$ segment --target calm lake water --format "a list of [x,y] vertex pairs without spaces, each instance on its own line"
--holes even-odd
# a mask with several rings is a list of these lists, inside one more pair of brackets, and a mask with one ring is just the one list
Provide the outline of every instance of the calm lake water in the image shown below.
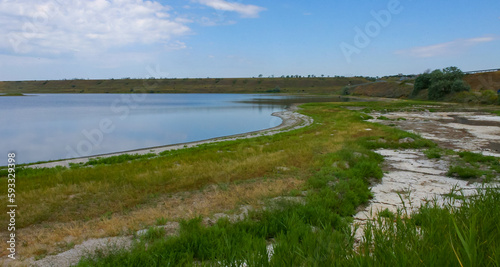
[[[20,97],[0,96],[0,158],[7,160],[7,153],[16,152],[18,163],[25,163],[95,155],[200,140],[270,128],[280,125],[282,120],[270,114],[282,110],[292,102],[299,102],[296,97],[243,94],[64,94],[42,94]],[[5,166],[7,162],[0,162],[0,166]]]
[[281,124],[281,119],[270,115],[274,112],[284,110],[289,103],[305,101],[296,97],[247,94],[42,94],[20,97],[0,96],[0,160],[4,154],[5,162],[0,162],[0,166],[6,166],[7,153],[16,152],[17,163],[24,163],[96,155],[200,140],[271,128]]

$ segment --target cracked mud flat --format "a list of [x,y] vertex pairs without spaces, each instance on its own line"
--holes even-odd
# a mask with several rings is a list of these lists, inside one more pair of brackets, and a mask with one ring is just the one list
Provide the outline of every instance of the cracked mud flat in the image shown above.
[[[450,199],[443,196],[454,190],[461,190],[464,195],[470,195],[476,192],[476,189],[482,187],[481,183],[465,181],[446,176],[451,160],[448,156],[440,159],[429,159],[423,154],[423,150],[402,150],[380,149],[375,151],[385,157],[384,168],[385,174],[379,184],[374,185],[371,189],[374,197],[366,207],[354,216],[354,223],[360,226],[355,233],[356,240],[361,240],[365,223],[374,218],[378,212],[387,209],[392,212],[405,209],[410,214],[428,201],[435,201],[439,204],[443,204]],[[500,117],[488,114],[480,113],[452,112],[392,112],[383,114],[379,113],[369,114],[376,118],[369,121],[394,126],[401,129],[419,134],[423,137],[434,141],[441,147],[461,151],[469,151],[493,156],[500,157]],[[377,120],[380,115],[391,120]],[[494,183],[498,187],[499,176]]]
[[[458,151],[464,150],[493,156],[500,157],[500,116],[496,116],[488,113],[470,112],[405,112],[377,113],[369,114],[376,118],[384,116],[392,120],[382,120],[374,119],[369,121],[388,125],[392,125],[403,130],[420,134],[424,138],[432,140],[437,143],[440,147],[451,149]],[[397,120],[403,118],[407,120]]]

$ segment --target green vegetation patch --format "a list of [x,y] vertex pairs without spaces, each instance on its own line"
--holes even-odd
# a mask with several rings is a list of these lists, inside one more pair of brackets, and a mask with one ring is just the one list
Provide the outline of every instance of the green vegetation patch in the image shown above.
[[[16,219],[18,228],[64,222],[80,223],[113,217],[135,209],[158,205],[157,198],[189,190],[200,190],[209,185],[226,185],[254,179],[279,179],[287,175],[275,170],[283,165],[289,168],[295,178],[305,180],[305,196],[295,190],[289,194],[304,200],[269,203],[269,209],[252,211],[243,220],[233,223],[221,218],[214,226],[205,226],[200,218],[182,220],[180,236],[165,236],[165,231],[153,227],[128,250],[118,250],[111,253],[99,253],[81,260],[79,266],[126,266],[239,265],[244,262],[250,266],[306,266],[395,265],[394,256],[404,265],[418,265],[429,262],[431,254],[422,255],[435,247],[422,248],[418,230],[412,228],[402,216],[396,215],[401,225],[408,225],[393,233],[375,234],[361,247],[365,250],[353,251],[354,235],[349,224],[359,205],[367,203],[372,196],[369,188],[370,182],[382,178],[380,164],[384,158],[370,150],[377,148],[434,148],[435,144],[417,135],[379,124],[366,122],[370,116],[362,112],[347,110],[348,106],[363,106],[367,109],[388,110],[418,110],[423,102],[409,101],[379,103],[314,103],[303,105],[303,113],[312,117],[315,123],[305,128],[270,136],[208,144],[180,150],[166,151],[154,156],[123,155],[94,161],[91,168],[69,168],[19,169],[20,178],[16,185],[19,189],[19,205],[25,207]],[[495,166],[493,159],[464,154],[459,160],[468,161],[479,160],[490,166]],[[369,241],[381,238],[392,237],[396,234],[409,235],[380,244],[381,248]],[[274,244],[274,253],[270,262],[266,247],[270,243]],[[414,225],[424,225],[427,217],[414,218]],[[456,258],[444,258],[445,265],[456,265]],[[155,224],[164,224],[168,218],[159,218]],[[414,243],[390,243],[398,240],[410,240]],[[6,176],[1,176],[0,185],[6,186]],[[458,257],[464,257],[464,251],[459,250]],[[498,250],[495,241],[487,240]],[[390,254],[396,246],[400,251]],[[489,253],[495,260],[499,255]],[[379,231],[373,226],[372,233]],[[438,210],[431,215],[440,215]],[[440,241],[449,240],[441,236]]]
[[428,99],[433,100],[441,100],[447,95],[451,93],[457,93],[465,91],[470,91],[470,86],[463,79],[465,75],[461,70],[456,67],[448,67],[441,70],[437,69],[431,72],[426,72],[419,75],[416,79],[414,84],[414,88],[411,94],[414,97],[418,95],[421,90],[428,89]]
[[442,149],[438,147],[433,147],[435,148],[428,149],[423,152],[427,157],[429,159],[437,159],[441,158],[444,152],[443,149]]
[[0,98],[2,96],[26,96],[22,93],[7,93],[3,94],[0,94]]
[[466,151],[457,152],[455,153],[460,157],[451,165],[447,175],[452,176],[459,177],[464,179],[479,178],[485,177],[487,182],[488,182],[495,178],[498,178],[500,173],[500,159],[496,157],[492,156],[487,156],[477,153],[470,152]]
[[369,223],[364,236],[367,240],[361,244],[359,254],[352,256],[344,266],[481,266],[500,266],[500,231],[498,221],[500,217],[500,189],[486,189],[462,201],[462,205],[458,208],[452,204],[442,207],[434,203],[421,207],[418,212],[409,218],[404,214],[399,213],[395,220],[388,221],[380,219],[375,223]]
[[[364,122],[366,115],[356,111],[343,111],[333,104],[308,104],[303,107],[322,127],[304,131],[315,131],[317,137],[320,130],[326,131],[335,130],[338,135],[344,135],[339,149],[333,152],[317,147],[316,161],[311,165],[312,169],[307,177],[305,202],[284,200],[270,204],[269,208],[250,212],[246,218],[239,222],[231,223],[226,219],[221,219],[213,226],[206,226],[201,223],[201,217],[182,222],[180,235],[154,239],[149,241],[143,239],[136,243],[131,251],[122,250],[108,255],[100,254],[87,257],[80,262],[79,266],[146,265],[166,266],[202,264],[235,266],[245,263],[252,266],[304,266],[311,265],[320,266],[345,263],[355,252],[349,249],[354,245],[353,234],[349,225],[359,205],[366,204],[372,196],[369,187],[370,181],[382,178],[383,174],[379,166],[384,158],[370,150],[373,146],[369,140],[371,138],[391,140],[390,147],[426,147],[433,146],[433,142],[427,142],[419,136],[381,125]],[[219,154],[232,153],[242,142],[234,142],[226,148],[222,145],[217,146]],[[269,259],[266,246],[273,242],[273,257]],[[411,144],[399,142],[400,138],[415,138]],[[296,140],[294,134],[286,134],[286,139]],[[334,123],[334,128],[325,127]],[[155,231],[152,236],[158,236]],[[370,131],[365,130],[370,127]]]
[[[339,250],[346,246],[353,246],[353,239],[351,235],[346,235],[350,230],[348,223],[359,205],[367,202],[371,197],[368,179],[373,178],[381,179],[382,173],[378,165],[382,157],[368,150],[347,145],[344,149],[324,156],[324,164],[308,182],[308,192],[305,204],[284,200],[265,210],[253,211],[242,221],[231,223],[226,219],[221,219],[212,227],[203,226],[201,217],[181,222],[180,236],[163,237],[161,230],[152,227],[134,246],[131,251],[118,251],[110,255],[99,254],[83,259],[79,265],[83,266],[162,265],[160,266],[191,264],[201,262],[205,264],[238,265],[245,262],[253,266],[269,265],[294,265],[304,263],[327,263],[330,259],[319,260],[314,257],[316,249],[311,245],[319,240],[325,243],[321,253],[329,253],[332,248]],[[269,240],[275,240],[274,255],[269,263],[266,246]],[[330,166],[331,162],[340,160],[349,164],[351,168],[345,169]],[[289,253],[292,251],[300,252],[299,254]]]
[[462,166],[451,166],[447,174],[449,176],[454,176],[466,179],[471,178],[479,178],[482,173],[481,171],[477,169],[472,167]]
[[110,164],[114,164],[126,162],[139,159],[146,159],[150,158],[155,157],[158,155],[154,153],[148,153],[146,154],[124,154],[115,156],[99,158],[92,158],[87,161],[84,165],[85,166],[91,165]]

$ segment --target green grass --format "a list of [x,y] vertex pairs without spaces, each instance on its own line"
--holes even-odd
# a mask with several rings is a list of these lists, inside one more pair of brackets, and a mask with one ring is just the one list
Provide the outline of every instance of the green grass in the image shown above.
[[500,226],[498,222],[500,215],[500,191],[496,189],[483,190],[478,194],[465,200],[459,209],[450,205],[441,208],[435,204],[430,204],[420,208],[418,212],[409,219],[400,215],[396,217],[396,222],[379,220],[377,224],[371,224],[364,236],[369,240],[361,245],[362,253],[353,258],[354,263],[364,266],[500,266]]
[[500,164],[499,159],[493,156],[487,156],[477,153],[476,153],[465,151],[461,152],[458,152],[458,155],[466,162],[471,163],[469,164],[478,163],[483,163],[490,164],[494,166],[499,166]]
[[496,157],[492,156],[487,156],[477,153],[465,151],[455,153],[460,157],[455,163],[451,165],[449,170],[447,174],[449,176],[454,176],[466,179],[485,177],[487,182],[488,182],[495,178],[498,178],[500,173],[500,159]]
[[[277,208],[251,212],[245,220],[233,224],[221,219],[214,227],[203,226],[197,218],[183,222],[180,236],[164,238],[162,233],[151,229],[150,238],[142,238],[130,251],[118,251],[110,255],[103,253],[85,261],[81,265],[187,265],[197,263],[231,262],[244,260],[255,265],[318,265],[335,263],[341,265],[354,255],[344,249],[354,242],[349,224],[358,206],[366,203],[371,197],[369,182],[383,177],[379,166],[383,158],[370,150],[377,148],[434,148],[435,144],[417,135],[386,126],[365,121],[369,116],[362,112],[346,110],[345,106],[363,106],[369,109],[394,110],[409,110],[420,109],[421,102],[410,101],[387,103],[316,103],[303,105],[303,113],[314,118],[315,124],[302,129],[270,136],[208,144],[190,148],[163,152],[156,156],[123,155],[95,160],[89,167],[27,169],[19,167],[16,187],[19,191],[18,205],[23,207],[23,212],[16,217],[16,226],[20,229],[34,227],[51,227],[60,223],[91,224],[142,209],[158,205],[158,200],[176,193],[197,190],[213,185],[227,188],[231,185],[246,181],[262,179],[279,179],[291,176],[305,181],[305,204],[295,203],[283,203]],[[276,242],[275,255],[271,263],[267,263],[266,243],[272,240]],[[286,175],[276,169],[285,165],[290,171]],[[411,137],[415,141],[408,143],[399,143],[400,139]],[[6,177],[0,177],[0,186],[6,187]],[[489,164],[493,166],[493,161],[484,159]],[[166,222],[161,218],[155,224]],[[290,195],[297,195],[297,188]],[[0,223],[6,222],[3,216]]]
[[0,94],[0,98],[2,96],[26,96],[22,93],[18,93],[12,92],[10,93]]
[[[247,218],[239,222],[231,223],[226,219],[220,219],[215,226],[209,227],[201,225],[201,217],[182,222],[180,236],[165,238],[158,238],[162,234],[152,227],[146,234],[147,238],[143,238],[133,247],[131,252],[123,250],[111,255],[99,254],[81,261],[79,266],[92,266],[155,265],[160,266],[191,264],[200,261],[208,265],[218,262],[225,265],[247,262],[251,265],[292,265],[303,263],[305,257],[310,257],[306,262],[318,264],[325,261],[317,261],[313,256],[317,249],[308,246],[320,240],[326,242],[339,241],[339,244],[329,244],[321,249],[321,253],[327,253],[329,248],[337,246],[339,250],[345,245],[352,245],[353,240],[351,235],[344,235],[350,231],[348,224],[358,205],[366,203],[371,196],[368,186],[368,178],[381,178],[382,173],[377,164],[382,161],[380,156],[368,150],[349,145],[337,152],[325,155],[325,163],[308,182],[309,193],[306,198],[306,204],[283,201],[273,208],[251,212]],[[271,239],[276,240],[275,254],[271,262],[267,263],[266,242]],[[345,170],[331,167],[329,162],[342,159],[353,167]],[[366,153],[366,157],[358,156],[354,152],[355,150]],[[300,251],[302,255],[295,255],[289,251]],[[335,182],[332,187],[327,186],[327,182]]]
[[[147,242],[143,240],[136,243],[131,251],[120,250],[110,255],[99,254],[88,257],[80,262],[79,266],[106,266],[127,265],[131,266],[144,265],[168,266],[200,264],[210,264],[233,265],[245,262],[252,266],[330,265],[335,262],[345,263],[347,254],[352,255],[346,248],[352,247],[354,240],[349,224],[359,205],[364,204],[372,197],[369,187],[371,179],[380,179],[383,175],[379,165],[382,161],[383,157],[371,151],[372,146],[370,142],[363,142],[367,135],[374,135],[378,138],[384,137],[391,142],[390,147],[426,147],[434,144],[424,140],[418,136],[380,125],[368,124],[360,128],[354,136],[353,129],[349,122],[361,121],[366,117],[356,112],[335,113],[337,123],[335,128],[337,132],[345,130],[353,139],[343,141],[340,150],[317,154],[318,161],[313,162],[313,169],[307,177],[305,204],[283,201],[264,210],[253,211],[242,221],[231,223],[226,219],[219,220],[215,226],[208,227],[201,224],[201,217],[182,222],[180,235]],[[307,104],[305,110],[312,111],[319,109],[324,116],[314,117],[316,121],[325,124],[331,120],[331,115],[325,112],[325,104]],[[265,245],[271,240],[275,241],[274,256],[269,263]],[[400,144],[397,140],[409,136],[415,138],[415,142],[408,144]],[[366,126],[374,127],[372,131],[365,131]],[[177,155],[183,151],[173,151],[171,155]]]
[[156,221],[156,225],[165,225],[168,221],[168,219],[164,217],[160,217],[162,218],[157,218]]
[[[338,195],[321,193],[316,197],[322,197],[323,202],[308,202],[304,205],[293,203],[283,203],[279,209],[252,212],[246,219],[232,224],[226,219],[221,219],[212,227],[202,226],[200,217],[182,222],[179,236],[165,237],[161,229],[152,229],[129,250],[119,250],[109,254],[99,253],[82,259],[77,266],[141,266],[216,265],[231,266],[246,263],[250,266],[461,266],[498,266],[500,262],[500,191],[496,189],[486,189],[478,194],[465,199],[461,207],[457,208],[452,205],[442,207],[432,203],[423,206],[411,218],[387,211],[380,212],[375,223],[368,223],[365,234],[365,241],[361,243],[359,251],[353,249],[354,239],[346,218],[341,216],[328,203],[338,201]],[[267,240],[273,240],[274,252],[270,262],[266,250]]]
[[437,159],[441,158],[442,154],[443,154],[443,150],[441,148],[437,147],[429,149],[428,149],[424,151],[424,153],[427,157],[429,159]]
[[380,116],[376,118],[379,120],[392,120],[384,116]]
[[384,218],[393,219],[397,216],[392,212],[390,211],[386,208],[385,210],[379,212],[378,215],[378,216]]
[[[325,156],[339,150],[346,143],[355,143],[358,150],[371,149],[378,146],[387,147],[416,147],[434,146],[431,142],[409,133],[389,127],[365,122],[369,116],[360,112],[344,110],[341,104],[329,104],[322,103],[304,105],[304,113],[313,117],[317,124],[307,128],[271,136],[209,144],[191,148],[164,152],[156,157],[152,154],[142,155],[123,155],[92,160],[85,165],[95,166],[91,168],[45,168],[39,169],[19,168],[17,185],[19,192],[18,202],[25,207],[16,219],[19,227],[48,222],[66,222],[88,218],[99,218],[108,211],[114,214],[120,214],[139,205],[149,205],[155,198],[150,197],[188,190],[198,190],[210,184],[220,184],[263,177],[280,177],[275,171],[277,166],[286,166],[296,168],[298,176],[306,178],[311,175],[324,160]],[[405,137],[414,137],[415,143],[399,144],[398,140]],[[388,142],[381,145],[371,142],[384,138]],[[7,186],[5,177],[0,179],[0,185]],[[367,171],[374,166],[359,165]],[[375,107],[375,103],[365,103]],[[76,194],[78,198],[68,198]],[[369,127],[373,131],[365,131]],[[399,102],[395,106],[402,106]],[[333,131],[338,133],[332,136]]]
[[154,153],[148,153],[146,154],[124,154],[115,156],[99,158],[95,158],[89,159],[84,165],[83,163],[84,166],[106,164],[114,164],[126,162],[139,159],[146,159],[150,158],[155,157],[158,155]]
[[472,167],[462,166],[451,166],[447,174],[449,176],[456,176],[460,178],[466,179],[471,178],[479,178],[481,174],[481,171],[477,169]]

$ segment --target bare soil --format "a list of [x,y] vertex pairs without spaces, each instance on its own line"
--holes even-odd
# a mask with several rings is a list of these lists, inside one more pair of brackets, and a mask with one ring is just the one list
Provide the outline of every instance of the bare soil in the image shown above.
[[[388,210],[393,213],[400,212],[408,216],[419,207],[429,201],[434,201],[439,204],[449,203],[460,204],[447,196],[453,190],[458,191],[457,194],[470,195],[483,185],[480,180],[462,180],[453,178],[446,175],[453,158],[449,156],[444,156],[439,159],[428,159],[421,150],[401,150],[381,149],[376,151],[385,157],[384,170],[385,174],[381,182],[374,185],[371,189],[374,197],[367,206],[363,208],[354,216],[355,224],[359,226],[356,232],[356,237],[359,242],[363,236],[363,228],[367,221],[373,219],[381,211]],[[472,112],[401,112],[377,113],[369,114],[375,117],[370,121],[396,127],[406,131],[414,132],[437,143],[440,147],[460,151],[468,151],[500,157],[500,117],[491,114]],[[496,178],[490,186],[498,186],[500,176]]]

